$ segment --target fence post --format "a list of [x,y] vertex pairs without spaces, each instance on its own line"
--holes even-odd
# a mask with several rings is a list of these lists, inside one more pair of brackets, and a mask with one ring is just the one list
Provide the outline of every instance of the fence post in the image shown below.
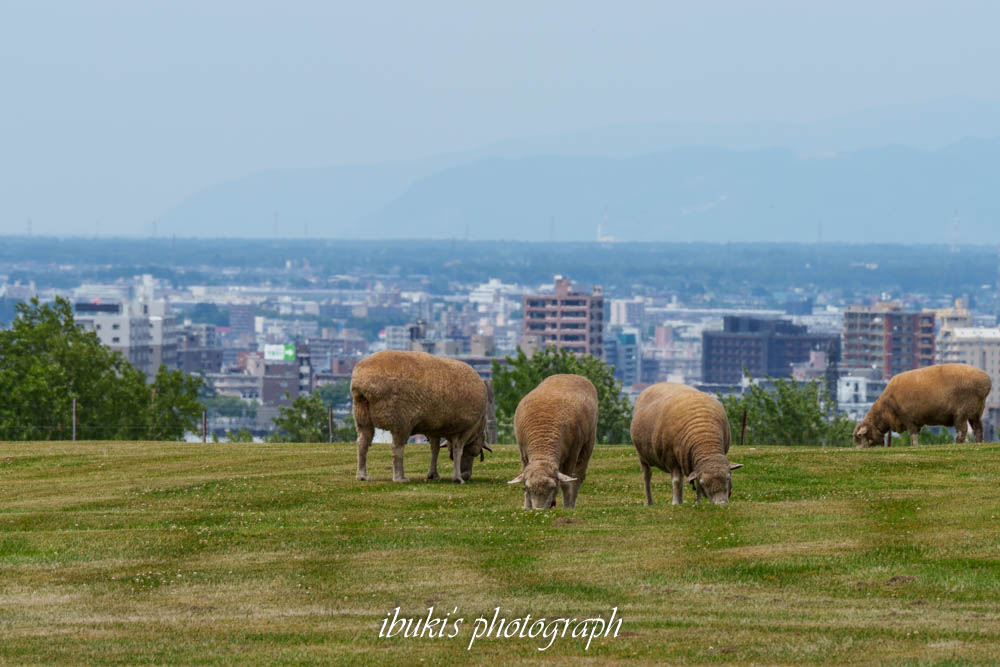
[[77,399],[75,396],[72,400],[72,441],[77,441]]
[[202,427],[203,443],[207,443],[207,411],[203,409],[202,420]]
[[332,443],[334,439],[334,428],[333,409],[331,405],[328,409],[328,429],[329,437],[328,442]]

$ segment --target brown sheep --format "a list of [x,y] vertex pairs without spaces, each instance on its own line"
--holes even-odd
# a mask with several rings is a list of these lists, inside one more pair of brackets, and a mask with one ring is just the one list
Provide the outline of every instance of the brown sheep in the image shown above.
[[909,432],[914,445],[918,444],[918,433],[923,425],[952,426],[956,427],[956,442],[964,442],[970,423],[977,442],[983,442],[984,430],[981,419],[987,397],[991,390],[991,379],[985,371],[963,364],[942,364],[903,372],[893,377],[862,421],[855,428],[853,438],[857,447],[868,447],[891,443],[891,432]]
[[647,387],[637,398],[630,432],[641,462],[647,506],[653,504],[650,485],[653,466],[671,473],[673,490],[672,503],[681,505],[684,481],[691,482],[696,488],[698,501],[706,495],[713,504],[728,504],[732,488],[731,471],[743,466],[729,461],[726,456],[730,445],[730,429],[727,416],[720,402],[714,397],[684,385],[664,382]]
[[598,410],[597,392],[590,380],[583,376],[571,374],[557,374],[547,378],[521,399],[515,411],[514,428],[521,455],[522,472],[508,484],[525,484],[524,508],[540,510],[555,507],[557,488],[562,487],[564,504],[567,509],[573,509],[596,441]]
[[487,386],[475,371],[464,362],[415,351],[380,351],[358,362],[352,373],[351,388],[355,421],[358,433],[358,462],[356,479],[363,481],[370,480],[366,467],[366,458],[376,427],[390,431],[393,439],[393,481],[406,483],[403,466],[404,447],[410,435],[418,433],[427,436],[431,446],[431,461],[427,479],[438,479],[437,461],[441,440],[446,438],[453,461],[453,480],[460,484],[470,479],[473,459],[484,450],[491,451],[485,442],[485,431],[488,414],[493,414]]

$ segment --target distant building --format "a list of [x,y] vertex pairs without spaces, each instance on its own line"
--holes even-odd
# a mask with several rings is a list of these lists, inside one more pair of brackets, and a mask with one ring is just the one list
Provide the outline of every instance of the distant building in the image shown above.
[[614,376],[621,381],[623,385],[627,387],[640,382],[642,377],[642,360],[638,333],[634,331],[620,331],[606,337],[604,343],[604,361],[614,367]]
[[229,309],[230,331],[234,336],[254,334],[255,329],[255,318],[258,312],[258,307],[254,304],[230,304],[228,308]]
[[768,319],[745,316],[725,316],[723,331],[704,331],[702,335],[702,383],[734,385],[739,383],[745,371],[753,377],[764,377],[783,378],[792,377],[793,365],[810,361],[812,351],[820,350],[825,352],[826,363],[835,365],[840,358],[840,339],[836,334],[809,333],[806,326],[792,324],[790,320]]
[[555,347],[568,350],[576,354],[588,354],[599,358],[603,357],[604,299],[601,286],[595,286],[589,295],[572,291],[570,280],[556,276],[554,295],[527,295],[523,297],[523,336],[532,340],[537,347]]
[[224,351],[220,344],[219,337],[216,326],[212,324],[186,322],[179,329],[179,342],[176,367],[186,373],[219,373],[223,367]]
[[143,313],[138,304],[78,302],[74,307],[74,319],[77,325],[89,331],[94,331],[102,343],[113,350],[120,352],[134,367],[152,377],[157,370],[152,367],[153,357],[153,339],[152,324],[147,312]]
[[837,406],[839,410],[855,421],[862,419],[887,386],[887,380],[883,379],[877,371],[868,371],[861,370],[842,376],[837,380]]
[[995,437],[1000,415],[1000,328],[983,328],[960,327],[954,328],[942,329],[937,340],[936,363],[964,363],[985,371],[992,379],[992,389],[986,401],[986,420],[991,428],[991,437]]
[[643,325],[645,310],[645,305],[644,300],[640,297],[635,297],[632,299],[613,299],[610,303],[610,309],[609,326],[627,326],[640,327]]
[[395,325],[385,326],[385,337],[386,349],[391,350],[411,350],[411,334],[408,326]]
[[904,311],[899,304],[882,302],[872,306],[851,306],[844,312],[842,369],[872,369],[878,371],[883,379],[889,379],[900,372],[932,365],[935,358],[935,312]]

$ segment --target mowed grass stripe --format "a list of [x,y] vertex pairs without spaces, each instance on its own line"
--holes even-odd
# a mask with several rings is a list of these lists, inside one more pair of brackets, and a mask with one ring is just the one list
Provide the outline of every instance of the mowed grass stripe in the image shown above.
[[[747,467],[735,472],[733,502],[729,507],[695,506],[689,490],[683,507],[670,507],[670,475],[654,474],[654,507],[643,507],[640,469],[632,447],[597,447],[575,511],[521,511],[522,491],[505,483],[520,470],[516,446],[501,446],[474,468],[472,483],[426,482],[427,446],[409,445],[405,461],[410,484],[392,484],[390,447],[376,444],[369,455],[370,483],[354,481],[354,444],[271,445],[267,444],[97,443],[0,443],[0,660],[21,663],[352,663],[441,664],[458,660],[637,660],[651,662],[995,662],[1000,628],[1000,446],[975,444],[870,450],[767,447],[735,448],[731,457]],[[481,639],[467,652],[473,618],[498,606],[508,618],[606,616],[614,605],[625,619],[619,638],[595,641],[586,653],[580,640],[560,639],[542,654],[535,639]],[[466,621],[457,639],[378,639],[384,614],[399,605],[406,616],[425,617],[431,604],[441,616],[456,608]]]

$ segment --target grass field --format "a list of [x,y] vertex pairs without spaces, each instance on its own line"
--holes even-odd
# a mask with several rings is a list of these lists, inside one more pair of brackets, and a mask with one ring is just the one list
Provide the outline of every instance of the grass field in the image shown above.
[[[727,507],[685,505],[671,507],[668,474],[654,475],[655,507],[643,507],[640,470],[632,447],[597,447],[576,511],[521,511],[521,491],[504,483],[519,471],[516,448],[504,445],[474,469],[472,483],[426,482],[427,446],[409,445],[405,462],[410,484],[392,484],[389,446],[375,445],[368,456],[372,483],[354,481],[354,445],[264,445],[152,443],[1,443],[0,453],[0,663],[351,663],[400,664],[514,660],[764,663],[817,662],[990,662],[1000,658],[1000,444],[866,450],[762,447],[730,452],[745,468],[735,472],[733,503]],[[607,618],[614,606],[623,620],[618,636],[585,641],[566,634],[543,653],[544,638],[479,639],[468,649],[476,616],[492,617],[496,606],[506,618]],[[436,616],[464,617],[456,638],[378,638],[382,620],[398,605],[404,617],[425,617],[433,604]]]

